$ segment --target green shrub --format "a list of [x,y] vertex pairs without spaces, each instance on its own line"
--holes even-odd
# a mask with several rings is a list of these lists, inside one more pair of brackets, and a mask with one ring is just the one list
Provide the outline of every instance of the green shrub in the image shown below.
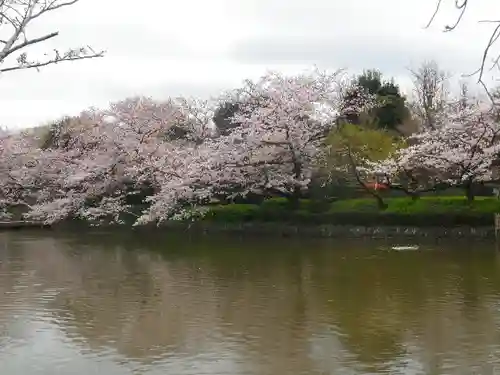
[[211,207],[210,210],[205,217],[205,220],[216,221],[231,222],[229,223],[238,222],[243,222],[257,220],[261,211],[260,207],[258,205],[248,204],[228,204],[230,205],[215,206]]
[[[415,200],[406,197],[402,198],[392,198],[384,199],[388,206],[385,212],[414,214],[419,213],[486,213],[492,214],[500,211],[500,201],[495,198],[489,197],[477,197],[474,201],[468,202],[464,197],[446,196],[441,197],[425,197]],[[374,199],[367,199],[358,199],[339,201],[332,203],[330,207],[330,212],[378,212],[379,210]]]
[[493,213],[500,212],[500,201],[485,196],[470,203],[461,197],[426,197],[415,201],[405,197],[387,199],[388,207],[384,212],[379,210],[374,199],[356,199],[340,201],[329,203],[319,201],[305,200],[301,201],[298,210],[292,210],[287,199],[281,198],[269,199],[260,205],[242,204],[233,204],[213,207],[204,220],[233,223],[238,222],[278,222],[311,225],[316,224],[370,226],[386,225],[403,226],[416,226],[420,227],[431,226],[453,227],[466,225],[473,226],[484,226],[493,224]]
[[[301,210],[314,213],[319,213],[328,211],[330,203],[325,200],[300,199],[298,210]],[[283,210],[288,211],[293,210],[289,200],[285,198],[272,198],[266,200],[260,204],[260,208],[266,211]]]

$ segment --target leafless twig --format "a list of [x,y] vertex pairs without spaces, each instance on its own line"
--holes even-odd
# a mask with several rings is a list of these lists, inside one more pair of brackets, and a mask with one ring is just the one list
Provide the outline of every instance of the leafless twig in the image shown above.
[[[47,34],[30,38],[27,35],[27,29],[31,22],[41,16],[49,12],[76,4],[80,0],[0,0],[0,31],[4,32],[8,27],[10,31],[4,34],[11,35],[0,41],[0,73],[24,69],[38,68],[64,61],[73,61],[100,57],[104,56],[105,51],[94,51],[90,46],[75,48],[62,52],[55,49],[51,55],[45,53],[46,59],[42,60],[35,60],[29,59],[25,49],[36,44],[41,43],[58,36],[60,32],[56,31]],[[1,67],[7,59],[17,52],[21,53],[16,58],[16,63],[6,67]]]
[[424,62],[418,69],[409,69],[413,79],[413,92],[414,96],[411,105],[412,112],[420,121],[423,127],[429,129],[435,129],[437,123],[444,110],[449,94],[448,81],[450,77],[449,73],[441,70],[435,61]]
[[[500,20],[481,20],[480,23],[494,23],[496,25],[491,34],[482,55],[479,68],[475,71],[469,74],[463,75],[469,77],[478,75],[478,82],[486,91],[489,98],[492,99],[491,93],[488,91],[487,86],[484,82],[483,78],[485,71],[488,57],[494,44],[497,42],[500,37]],[[469,0],[454,0],[454,8],[459,11],[459,15],[454,23],[450,25],[445,25],[444,31],[447,32],[455,30],[462,20],[469,4]],[[428,29],[435,20],[436,16],[440,10],[442,5],[442,0],[438,0],[434,11],[426,27]],[[493,70],[495,67],[500,69],[499,60],[500,62],[500,54],[493,61],[489,71]]]

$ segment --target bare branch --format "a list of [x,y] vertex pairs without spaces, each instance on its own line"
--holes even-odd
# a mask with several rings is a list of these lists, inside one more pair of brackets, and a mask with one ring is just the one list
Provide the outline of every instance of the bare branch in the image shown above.
[[409,69],[413,77],[413,99],[411,103],[411,109],[414,115],[419,121],[421,127],[428,129],[434,129],[437,125],[439,118],[443,113],[449,94],[448,82],[450,75],[446,72],[440,69],[438,65],[435,61],[429,61],[423,63],[417,70]]
[[[500,32],[500,22],[495,28],[491,35],[487,45],[483,53],[483,55],[481,61],[481,65],[479,71],[479,81],[481,81],[484,72],[484,68],[488,54],[492,46],[498,39],[500,35],[499,30]],[[492,68],[497,64],[498,58],[498,56],[494,63]]]
[[455,8],[461,11],[454,25],[451,26],[447,25],[445,27],[445,31],[451,31],[455,29],[458,26],[462,19],[465,13],[468,4],[468,0],[462,0],[462,3],[459,3],[460,0],[455,0]]
[[[445,25],[444,31],[446,32],[454,30],[458,26],[462,19],[464,15],[468,5],[468,0],[454,0],[455,2],[455,9],[459,10],[461,12],[460,13],[454,24],[450,26],[451,25]],[[442,0],[438,0],[436,5],[435,10],[425,28],[429,28],[434,21],[436,17],[440,10],[442,4]]]
[[433,22],[438,13],[440,9],[441,3],[442,5],[442,0],[438,0],[435,10],[427,25],[426,24],[425,28],[429,28]]
[[[486,90],[489,97],[491,98],[491,96],[487,89],[485,84],[482,79],[484,74],[486,62],[488,56],[492,47],[499,38],[500,36],[500,21],[496,20],[481,20],[480,23],[496,23],[498,24],[491,33],[489,40],[483,52],[479,68],[475,71],[469,74],[463,75],[470,77],[478,74],[478,83],[482,85]],[[454,8],[460,12],[454,24],[450,25],[445,25],[444,31],[447,32],[455,30],[462,20],[469,4],[469,0],[455,0]],[[433,23],[437,14],[440,10],[442,4],[442,0],[438,0],[434,12],[425,28],[428,28]],[[498,57],[494,59],[490,71],[495,67],[499,67],[500,54]]]
[[65,61],[73,61],[80,60],[89,59],[97,57],[104,57],[105,51],[96,54],[80,56],[71,56],[51,59],[44,62],[27,63],[26,65],[21,65],[13,66],[6,68],[0,68],[0,73],[18,70],[21,70],[34,68],[38,68],[57,63]]
[[78,2],[80,0],[75,0],[64,2],[58,2],[58,0],[53,0],[47,3],[47,0],[46,3],[47,5],[43,7],[36,13],[32,15],[31,20],[32,20],[47,12],[55,10],[64,7],[72,5]]
[[56,37],[60,33],[56,32],[54,32],[44,36],[29,40],[26,40],[26,41],[11,48],[10,50],[6,51],[3,57],[4,58],[17,51],[28,46]]
[[[55,31],[48,34],[31,38],[27,37],[26,32],[29,25],[33,20],[47,13],[58,9],[76,4],[80,0],[0,0],[0,26],[5,25],[10,26],[12,30],[10,36],[5,39],[0,40],[0,66],[5,63],[6,59],[13,54],[33,45],[44,42],[58,36],[59,32]],[[16,57],[17,64],[4,68],[0,68],[0,73],[23,69],[38,68],[64,61],[71,61],[87,59],[104,56],[105,51],[95,52],[92,48],[88,46],[84,48],[73,48],[63,52],[54,48],[54,56],[41,61],[33,59],[29,59],[27,53],[23,52]]]

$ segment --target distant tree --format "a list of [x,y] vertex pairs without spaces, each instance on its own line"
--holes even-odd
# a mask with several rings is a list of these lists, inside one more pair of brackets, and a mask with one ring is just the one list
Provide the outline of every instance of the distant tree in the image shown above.
[[[219,100],[221,102],[214,112],[212,120],[214,123],[219,135],[228,135],[237,127],[241,126],[240,122],[235,119],[242,113],[243,108],[247,111],[255,111],[268,105],[271,99],[262,93],[260,97],[250,98],[244,96],[248,93],[239,90],[235,90],[232,92],[224,92]],[[245,83],[251,86],[250,81]]]
[[[351,103],[361,100],[360,98],[366,97],[365,93],[376,97],[378,104],[368,114],[378,127],[390,130],[397,130],[405,121],[409,116],[409,111],[406,105],[406,99],[400,92],[399,86],[392,80],[388,81],[383,81],[381,72],[377,70],[366,70],[354,79],[355,83],[344,96],[345,107],[352,107]],[[343,118],[349,123],[355,124],[363,122],[362,113],[344,113]]]
[[364,101],[369,97],[368,92],[365,88],[358,85],[349,85],[344,91],[342,101],[340,105],[340,115],[338,119],[337,118],[339,124],[344,122],[352,124],[358,124],[362,122],[361,117],[366,114],[358,110],[358,103],[364,104]]
[[193,142],[198,145],[202,144],[207,138],[212,137],[212,131],[208,124],[213,121],[215,116],[211,101],[192,98],[187,99],[179,97],[174,99],[169,100],[163,104],[163,111],[172,112],[172,123],[165,133],[165,140],[170,141],[177,141],[181,140],[189,142]]
[[435,129],[437,123],[442,123],[439,117],[443,115],[446,109],[446,104],[450,96],[448,84],[450,76],[447,72],[439,68],[438,64],[434,61],[425,61],[417,70],[410,70],[413,78],[413,96],[411,104],[411,108],[414,116],[418,119],[422,128],[427,129]]
[[233,118],[237,113],[240,108],[240,104],[237,102],[227,102],[223,102],[216,110],[214,114],[213,121],[220,135],[228,135],[231,130],[239,126],[240,125],[233,121]]
[[328,151],[326,156],[325,163],[330,179],[335,180],[339,175],[345,179],[347,177],[349,180],[358,185],[377,200],[378,206],[383,209],[386,205],[378,192],[370,188],[369,184],[373,176],[367,173],[367,167],[373,163],[386,159],[404,145],[404,142],[387,131],[382,129],[377,129],[373,124],[367,123],[362,126],[358,126],[354,124],[345,123],[332,131],[327,139]]
[[[31,24],[42,16],[58,9],[76,4],[79,0],[0,0],[0,34],[3,38],[0,41],[0,74],[11,71],[24,69],[37,68],[65,61],[71,61],[101,57],[104,55],[104,51],[95,52],[90,46],[74,48],[64,51],[54,50],[51,56],[45,53],[46,58],[42,60],[30,59],[25,49],[29,47],[57,37],[60,33],[57,31],[32,37],[28,37],[28,29]],[[14,58],[16,62],[9,66],[3,66],[4,62],[16,54],[18,55]]]
[[365,70],[362,74],[357,77],[357,82],[359,86],[363,87],[368,90],[371,95],[377,95],[381,89],[383,85],[382,78],[382,74],[380,71],[373,69],[369,70]]
[[40,143],[40,147],[44,150],[52,148],[59,148],[64,149],[68,147],[71,137],[68,131],[71,121],[77,118],[64,117],[60,119],[48,125],[47,124],[47,129],[44,133]]
[[409,111],[406,105],[406,99],[400,92],[399,86],[393,81],[384,82],[377,94],[378,98],[382,105],[374,109],[374,116],[380,127],[391,130],[398,130],[398,129],[410,115]]

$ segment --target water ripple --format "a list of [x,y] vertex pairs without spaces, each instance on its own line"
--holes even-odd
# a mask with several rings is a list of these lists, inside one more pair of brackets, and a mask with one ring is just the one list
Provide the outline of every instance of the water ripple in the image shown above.
[[295,241],[286,239],[271,242],[262,240],[243,241],[233,238],[187,240],[183,238],[133,243],[112,235],[44,237],[19,233],[4,238],[10,247],[0,250],[0,359],[2,374],[39,375],[67,374],[82,375],[97,373],[114,375],[207,374],[257,374],[261,375],[308,374],[412,374],[431,373],[463,374],[500,372],[500,277],[498,255],[487,250],[474,252],[460,250],[457,244],[419,245],[419,251],[379,251],[394,245],[363,241],[344,243]]

